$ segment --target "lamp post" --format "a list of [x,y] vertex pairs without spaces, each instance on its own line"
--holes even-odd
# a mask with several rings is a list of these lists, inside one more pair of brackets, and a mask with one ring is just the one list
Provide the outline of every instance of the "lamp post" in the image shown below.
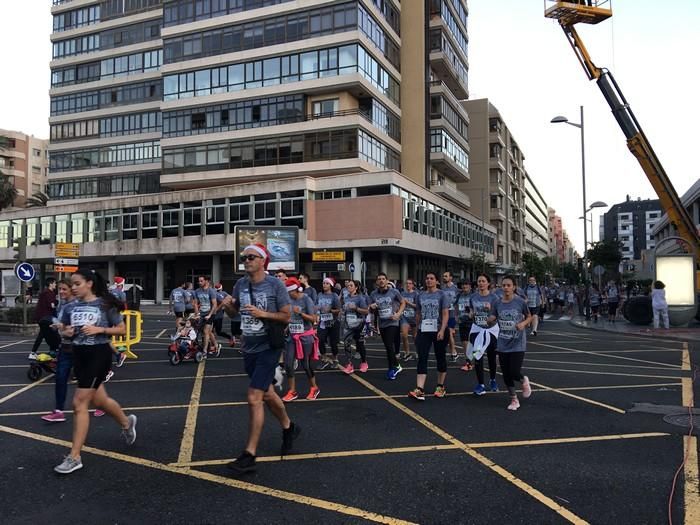
[[[595,208],[609,207],[608,205],[601,201],[596,201],[587,208],[586,213],[591,211]],[[588,222],[590,222],[591,228],[590,244],[592,245],[594,241],[593,224],[593,220],[592,215],[590,219],[586,216],[583,216],[578,219],[582,219]]]

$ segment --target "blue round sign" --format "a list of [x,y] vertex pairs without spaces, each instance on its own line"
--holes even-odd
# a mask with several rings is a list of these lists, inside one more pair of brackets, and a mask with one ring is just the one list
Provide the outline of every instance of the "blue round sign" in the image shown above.
[[350,263],[349,267],[349,271],[352,273],[356,272],[355,271],[355,267],[354,263]]
[[33,265],[27,262],[19,262],[15,267],[15,274],[20,281],[26,282],[30,282],[34,279],[35,271]]

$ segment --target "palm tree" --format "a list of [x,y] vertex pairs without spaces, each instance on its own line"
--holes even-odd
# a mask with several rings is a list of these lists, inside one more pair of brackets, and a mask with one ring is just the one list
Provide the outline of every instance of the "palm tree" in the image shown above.
[[[17,190],[10,176],[0,171],[0,211],[13,206],[14,201],[18,195]],[[0,152],[6,149],[9,143],[9,138],[0,135]]]
[[31,197],[27,198],[26,205],[28,207],[43,207],[47,206],[47,203],[49,199],[49,196],[42,192],[35,192]]

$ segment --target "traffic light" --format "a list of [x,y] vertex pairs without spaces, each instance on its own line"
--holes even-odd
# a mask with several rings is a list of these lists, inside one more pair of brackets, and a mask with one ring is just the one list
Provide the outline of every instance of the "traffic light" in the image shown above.
[[22,262],[26,261],[26,239],[22,237],[22,238],[17,239],[13,246],[14,253],[13,255],[13,259],[18,262]]

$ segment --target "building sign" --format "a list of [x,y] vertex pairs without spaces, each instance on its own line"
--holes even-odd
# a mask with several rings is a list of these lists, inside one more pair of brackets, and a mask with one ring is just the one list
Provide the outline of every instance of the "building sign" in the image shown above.
[[342,251],[314,251],[312,254],[312,262],[345,262],[346,258],[346,252]]
[[259,243],[265,246],[271,257],[268,270],[272,272],[279,270],[295,273],[299,272],[299,240],[298,227],[275,227],[267,228],[261,227],[235,226],[234,232],[235,246],[235,269],[237,273],[244,273],[244,265],[240,261],[239,257],[247,245]]

